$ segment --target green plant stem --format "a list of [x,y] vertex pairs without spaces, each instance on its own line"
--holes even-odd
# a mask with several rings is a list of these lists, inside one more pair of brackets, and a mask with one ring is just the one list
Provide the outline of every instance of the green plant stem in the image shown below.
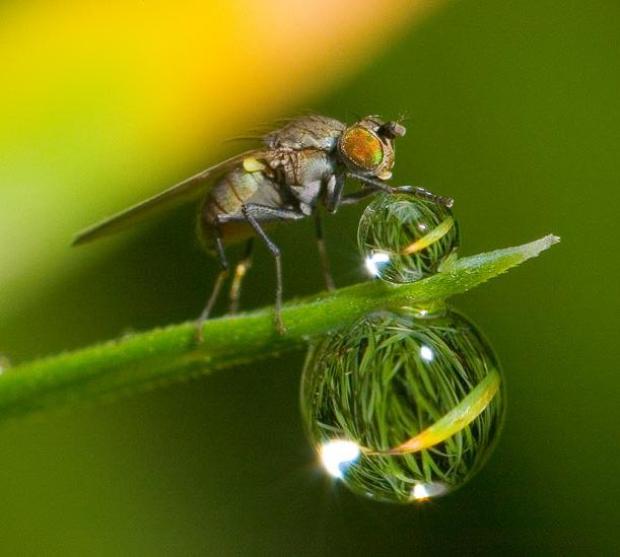
[[104,398],[113,398],[145,389],[281,354],[302,347],[313,337],[347,325],[366,313],[406,305],[420,305],[463,292],[537,255],[560,239],[554,236],[547,236],[536,241],[516,247],[503,249],[457,260],[449,269],[418,282],[395,286],[378,281],[372,281],[286,304],[282,311],[287,333],[281,336],[274,330],[272,309],[268,308],[236,316],[210,320],[204,324],[204,341],[199,346],[195,340],[195,328],[191,322],[145,332],[76,351],[26,363],[7,370],[0,376],[0,419],[27,414],[33,411]]

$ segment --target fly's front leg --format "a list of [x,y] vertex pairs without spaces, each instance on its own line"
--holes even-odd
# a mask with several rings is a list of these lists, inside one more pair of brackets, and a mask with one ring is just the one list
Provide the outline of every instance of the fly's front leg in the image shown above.
[[453,206],[454,201],[453,198],[443,196],[435,194],[421,187],[411,186],[404,186],[394,187],[389,185],[378,179],[352,173],[347,175],[357,180],[377,191],[381,191],[392,194],[399,193],[404,193],[412,195],[416,197],[442,205],[449,208]]
[[245,275],[250,268],[252,263],[253,238],[251,238],[247,241],[244,254],[241,260],[236,265],[229,293],[230,303],[229,313],[234,314],[238,311],[240,294],[242,282]]
[[277,281],[274,319],[276,328],[281,335],[286,331],[282,321],[281,313],[283,289],[281,259],[280,250],[267,235],[260,225],[260,221],[292,220],[297,220],[302,219],[306,216],[301,212],[289,209],[276,208],[269,206],[257,204],[249,204],[241,206],[242,215],[228,215],[222,218],[222,222],[241,221],[246,221],[263,241],[274,257],[276,268],[276,277]]
[[400,186],[393,188],[394,193],[404,193],[411,194],[418,198],[432,202],[450,208],[453,206],[454,202],[453,198],[435,194],[424,188],[416,186]]
[[369,188],[364,188],[350,194],[345,195],[341,200],[341,205],[351,205],[356,204],[366,198],[372,195],[376,194],[376,190]]
[[203,339],[203,327],[204,323],[208,318],[216,302],[223,283],[228,274],[229,266],[222,240],[219,224],[215,223],[213,228],[216,250],[220,265],[220,270],[213,287],[212,291],[202,312],[196,322],[196,339],[200,344]]

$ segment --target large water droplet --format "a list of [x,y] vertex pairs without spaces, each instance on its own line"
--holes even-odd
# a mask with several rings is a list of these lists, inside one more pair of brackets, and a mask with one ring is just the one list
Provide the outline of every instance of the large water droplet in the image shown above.
[[355,492],[378,500],[405,503],[444,495],[469,480],[486,459],[498,436],[504,409],[503,383],[493,351],[476,327],[461,314],[448,309],[442,316],[418,320],[409,313],[378,313],[358,320],[353,326],[325,337],[312,347],[306,362],[302,382],[302,412],[308,433],[325,469]]

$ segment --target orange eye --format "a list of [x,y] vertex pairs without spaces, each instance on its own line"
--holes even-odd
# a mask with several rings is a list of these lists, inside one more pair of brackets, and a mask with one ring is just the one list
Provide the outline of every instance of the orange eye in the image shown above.
[[378,167],[382,163],[384,156],[383,146],[378,137],[366,128],[359,126],[353,126],[345,131],[341,139],[340,147],[342,152],[352,163],[361,168],[368,170],[372,170]]

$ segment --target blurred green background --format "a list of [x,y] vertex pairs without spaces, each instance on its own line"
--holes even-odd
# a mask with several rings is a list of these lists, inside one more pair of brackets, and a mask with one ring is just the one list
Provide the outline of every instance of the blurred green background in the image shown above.
[[[618,227],[620,128],[620,4],[612,1],[562,2],[548,0],[509,2],[485,0],[448,3],[412,28],[361,37],[387,48],[380,54],[367,53],[308,96],[293,91],[282,109],[264,94],[253,110],[237,116],[230,128],[235,132],[263,120],[308,108],[350,121],[362,114],[407,115],[408,135],[399,143],[395,179],[454,196],[466,254],[522,243],[553,231],[563,242],[534,261],[453,301],[487,333],[502,361],[508,384],[509,409],[503,437],[492,459],[472,482],[452,496],[420,506],[398,507],[368,502],[335,485],[320,471],[304,436],[297,405],[302,353],[97,406],[39,415],[0,426],[0,555],[433,555],[437,554],[602,555],[618,552],[619,494],[618,393]],[[71,231],[211,163],[198,141],[213,145],[233,134],[226,126],[197,132],[182,163],[125,150],[135,122],[117,118],[115,140],[92,137],[94,123],[115,117],[88,104],[89,121],[71,117],[86,112],[69,94],[37,106],[21,135],[0,134],[0,205],[15,211],[17,177],[43,180],[19,206],[22,226],[34,214],[33,227],[5,228],[1,249],[18,255],[3,259],[5,277],[0,283],[0,351],[16,362],[195,316],[200,309],[216,269],[202,254],[193,235],[194,208],[183,208],[151,226],[84,250],[65,249]],[[283,250],[286,296],[309,294],[323,288],[309,221],[273,233]],[[341,286],[363,279],[354,241],[359,208],[346,208],[325,223],[336,282]],[[273,263],[261,245],[242,300],[246,309],[270,303],[274,288]],[[13,273],[22,247],[44,262]],[[67,210],[44,212],[53,196],[67,196]],[[157,148],[180,150],[172,128]],[[322,81],[324,75],[310,67],[302,79]],[[69,190],[52,190],[54,179],[71,181]],[[0,17],[11,30],[11,8],[1,8]]]

